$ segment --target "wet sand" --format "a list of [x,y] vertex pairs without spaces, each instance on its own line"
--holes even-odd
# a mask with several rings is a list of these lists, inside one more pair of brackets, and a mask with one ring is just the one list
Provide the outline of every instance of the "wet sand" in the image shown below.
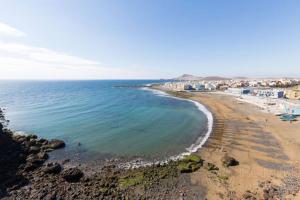
[[[207,161],[216,164],[220,167],[218,174],[214,174],[202,169],[192,174],[191,177],[192,183],[207,188],[206,198],[211,199],[242,199],[248,189],[258,199],[264,198],[263,183],[273,184],[283,189],[282,193],[287,193],[284,198],[300,199],[300,195],[295,193],[299,187],[299,173],[298,169],[300,158],[300,122],[283,122],[277,117],[271,114],[261,112],[256,106],[246,103],[242,103],[230,96],[217,94],[213,93],[193,93],[190,99],[198,101],[206,106],[214,114],[214,129],[211,136],[203,148],[199,150],[198,154],[202,156]],[[222,167],[221,159],[225,154],[229,155],[237,159],[241,163],[237,166],[228,168]],[[294,189],[285,184],[286,181],[293,180]]]

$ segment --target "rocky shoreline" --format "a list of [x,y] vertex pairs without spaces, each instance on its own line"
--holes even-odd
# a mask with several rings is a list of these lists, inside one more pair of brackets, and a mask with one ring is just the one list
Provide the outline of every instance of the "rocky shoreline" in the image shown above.
[[0,198],[7,199],[109,199],[179,199],[177,198],[189,199],[193,198],[198,199],[204,197],[205,191],[198,187],[195,189],[190,182],[189,173],[197,170],[204,165],[204,161],[200,157],[195,155],[187,156],[181,160],[176,161],[172,161],[167,164],[155,164],[148,166],[131,169],[126,169],[118,167],[115,162],[108,162],[93,173],[85,173],[85,168],[79,164],[76,166],[72,165],[67,158],[62,161],[47,161],[49,156],[49,152],[65,147],[65,143],[60,140],[48,140],[39,138],[35,135],[19,135],[6,128],[6,122],[1,109],[0,111],[1,115],[0,132]]
[[[48,159],[50,152],[65,145],[63,141],[38,139],[35,135],[17,135],[6,128],[6,121],[0,108],[0,199],[106,199],[230,199],[263,199],[267,200],[278,199],[295,199],[300,189],[300,179],[297,164],[295,169],[286,171],[270,168],[274,165],[261,165],[254,160],[258,158],[265,158],[264,152],[259,154],[248,144],[256,141],[261,145],[268,144],[272,134],[267,134],[267,141],[263,141],[265,137],[264,127],[260,126],[261,119],[253,118],[259,116],[257,112],[247,110],[246,114],[242,105],[233,105],[232,101],[221,97],[222,101],[226,101],[226,106],[208,95],[198,99],[190,93],[180,92],[168,92],[172,95],[184,98],[193,98],[197,100],[203,100],[214,109],[214,114],[226,113],[225,117],[217,116],[216,126],[210,139],[204,147],[198,153],[187,156],[180,160],[170,162],[166,164],[156,164],[135,168],[120,167],[123,161],[112,160],[90,171],[87,167],[79,163],[74,163],[67,158],[60,160]],[[229,138],[234,137],[226,147],[228,141],[224,140],[229,133]],[[253,173],[248,173],[248,164],[253,168]],[[232,148],[238,142],[245,145],[241,145],[236,149]],[[232,121],[231,115],[237,119],[238,123]],[[245,137],[256,137],[250,140],[245,140]],[[267,172],[263,178],[261,172]],[[246,132],[242,132],[246,128],[250,129]],[[228,112],[232,109],[236,112]],[[241,147],[246,148],[244,152]],[[251,130],[254,125],[255,129]]]

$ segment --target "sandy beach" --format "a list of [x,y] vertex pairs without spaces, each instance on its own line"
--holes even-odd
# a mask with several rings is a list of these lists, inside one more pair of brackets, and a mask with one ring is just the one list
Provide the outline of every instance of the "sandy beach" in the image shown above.
[[[191,180],[193,184],[206,188],[206,199],[255,199],[273,199],[272,194],[277,191],[280,191],[282,199],[300,199],[298,192],[300,184],[299,163],[300,158],[297,152],[300,152],[300,122],[284,122],[274,115],[263,112],[258,107],[251,104],[238,101],[232,96],[214,93],[210,93],[174,94],[197,101],[198,101],[207,107],[214,114],[214,128],[211,136],[204,146],[197,153],[206,161],[216,164],[220,169],[216,172],[211,173],[204,169],[198,171],[191,174]],[[234,167],[227,168],[222,166],[221,159],[224,155],[230,155],[239,161],[239,165]]]
[[[210,200],[223,199],[263,199],[267,200],[276,199],[300,199],[299,191],[300,187],[300,176],[299,163],[300,159],[297,153],[300,149],[300,121],[291,122],[282,122],[278,116],[263,111],[256,105],[240,101],[233,96],[213,92],[193,93],[164,91],[172,95],[196,101],[205,106],[213,115],[214,120],[212,133],[204,145],[194,154],[189,157],[163,165],[159,164],[132,169],[125,169],[117,167],[120,161],[116,160],[109,161],[104,165],[92,170],[93,166],[88,167],[79,163],[75,165],[68,159],[60,161],[48,160],[47,148],[55,143],[62,142],[57,140],[51,141],[40,139],[34,135],[22,136],[14,134],[9,130],[4,129],[0,139],[3,143],[1,154],[6,156],[2,160],[4,168],[0,168],[6,174],[12,175],[0,177],[4,182],[0,184],[0,197],[7,199],[15,199],[21,197],[25,199],[41,199],[45,198],[54,199],[139,199],[206,199]],[[239,162],[232,165],[224,165],[224,157],[230,157]]]

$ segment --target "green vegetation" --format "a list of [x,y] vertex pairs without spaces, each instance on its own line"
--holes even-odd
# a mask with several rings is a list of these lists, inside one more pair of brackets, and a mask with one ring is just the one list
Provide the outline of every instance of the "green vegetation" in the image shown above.
[[203,161],[200,156],[199,156],[195,154],[190,154],[192,155],[187,155],[183,157],[185,158],[181,159],[186,162],[194,162],[199,163]]
[[152,185],[158,182],[162,179],[166,179],[171,178],[178,177],[179,173],[190,173],[196,171],[203,166],[203,161],[200,156],[193,154],[185,156],[182,160],[178,161],[172,161],[166,165],[157,165],[155,166],[136,169],[129,170],[118,179],[118,187],[125,189],[129,187],[140,186],[144,188],[150,187]]
[[171,162],[167,165],[160,166],[156,166],[141,168],[137,169],[129,170],[120,178],[119,179],[118,184],[120,188],[126,188],[139,185],[145,188],[149,187],[154,184],[158,182],[162,179],[166,179],[172,177],[178,177],[178,171],[177,167],[178,163],[176,162]]
[[126,188],[132,186],[134,186],[143,182],[144,178],[144,173],[142,172],[137,172],[137,173],[122,177],[119,180],[119,186],[122,188]]
[[177,167],[180,172],[183,173],[189,173],[193,172],[197,170],[203,165],[203,161],[200,156],[193,154],[185,156],[184,157],[179,163]]
[[191,165],[190,167],[190,163],[188,163],[182,162],[178,164],[178,169],[179,169],[181,173],[188,173],[192,172]]
[[227,181],[229,178],[229,176],[227,175],[218,175],[218,178],[223,181]]

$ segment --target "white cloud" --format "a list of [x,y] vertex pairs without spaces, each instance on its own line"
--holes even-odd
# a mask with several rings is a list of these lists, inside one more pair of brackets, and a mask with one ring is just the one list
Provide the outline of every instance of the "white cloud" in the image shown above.
[[26,33],[25,33],[10,26],[4,23],[0,22],[0,36],[4,36],[17,37],[22,37],[26,36]]
[[135,66],[118,68],[114,67],[103,66],[100,62],[82,58],[64,53],[55,51],[49,49],[36,47],[17,43],[0,42],[0,79],[117,79],[121,78],[125,79],[144,78],[153,78],[158,76],[157,72],[148,69],[144,67]]
[[0,55],[5,54],[9,57],[25,58],[29,60],[37,62],[41,62],[51,64],[77,65],[82,65],[86,66],[93,65],[99,65],[100,63],[98,62],[80,58],[78,57],[69,55],[64,53],[58,52],[44,48],[33,47],[31,46],[21,44],[13,43],[5,43],[0,41]]
[[1,79],[91,79],[111,77],[119,73],[117,69],[102,67],[99,62],[82,58],[43,48],[34,47],[26,45],[14,43],[5,43],[0,41],[0,67],[1,71],[0,76]]
[[[121,68],[103,66],[100,62],[75,56],[45,48],[36,47],[14,42],[5,42],[0,40],[0,79],[117,79],[122,78],[126,79],[139,78],[151,78],[157,76],[156,72],[152,70],[148,70],[144,67],[133,66],[129,67],[122,66]],[[26,34],[5,24],[0,22],[0,36],[3,35],[19,37],[27,35]]]

